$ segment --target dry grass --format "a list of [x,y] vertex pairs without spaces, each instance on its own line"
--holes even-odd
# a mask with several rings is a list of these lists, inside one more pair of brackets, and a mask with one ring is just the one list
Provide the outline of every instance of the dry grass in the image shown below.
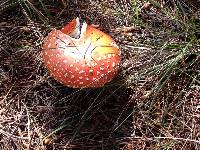
[[[199,18],[198,5],[194,5],[193,1],[188,2],[176,0],[172,1],[158,1],[150,0],[151,4],[148,8],[144,7],[144,1],[129,0],[85,1],[67,1],[57,0],[53,1],[31,0],[6,0],[0,4],[0,112],[0,149],[4,150],[17,149],[39,149],[43,150],[60,149],[122,149],[127,150],[138,149],[147,149],[151,150],[162,149],[186,150],[199,149],[200,141],[200,73],[199,28],[200,22]],[[65,87],[51,78],[41,62],[41,45],[45,36],[54,27],[58,28],[73,18],[78,16],[92,24],[98,25],[101,30],[111,35],[121,48],[121,68],[118,77],[104,87],[96,89],[73,89]]]

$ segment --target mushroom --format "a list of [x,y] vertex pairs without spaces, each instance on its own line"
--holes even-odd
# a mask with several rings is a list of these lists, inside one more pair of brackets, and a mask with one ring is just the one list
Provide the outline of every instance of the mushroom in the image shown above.
[[110,36],[95,28],[83,22],[82,27],[78,17],[70,22],[60,30],[53,29],[47,36],[44,41],[42,53],[43,59],[44,64],[52,76],[58,81],[66,86],[76,88],[102,87],[105,84],[113,79],[117,73],[119,67],[120,57],[120,52],[118,47],[114,41]]

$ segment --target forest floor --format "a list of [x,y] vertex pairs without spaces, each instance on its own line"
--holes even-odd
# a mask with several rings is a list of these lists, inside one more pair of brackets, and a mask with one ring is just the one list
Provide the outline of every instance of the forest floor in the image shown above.
[[[161,149],[184,150],[200,150],[200,22],[200,2],[179,0],[149,0],[149,2],[141,0],[78,0],[0,0],[0,149],[5,150],[29,150],[77,149],[96,150],[101,149],[109,150],[113,149],[130,150],[157,150]],[[77,17],[98,27],[102,31],[111,35],[121,49],[121,57],[120,70],[117,77],[111,82],[100,88],[76,89],[65,87],[50,76],[42,62],[41,56],[43,40],[53,27],[59,29],[68,22]]]

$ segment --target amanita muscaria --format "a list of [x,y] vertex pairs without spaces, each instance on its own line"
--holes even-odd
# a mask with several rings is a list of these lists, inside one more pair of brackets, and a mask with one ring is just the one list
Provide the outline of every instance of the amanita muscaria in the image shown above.
[[69,87],[77,88],[100,87],[111,80],[117,73],[119,66],[120,58],[120,54],[119,49],[115,42],[110,36],[95,28],[89,25],[84,22],[82,27],[78,17],[70,22],[60,30],[53,29],[49,34],[44,41],[42,55],[43,53],[43,60],[46,67],[50,73],[56,80],[65,85]]

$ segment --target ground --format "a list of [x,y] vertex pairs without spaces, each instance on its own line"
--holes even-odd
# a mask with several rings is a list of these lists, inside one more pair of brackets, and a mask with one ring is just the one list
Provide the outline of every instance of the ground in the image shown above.
[[[200,49],[199,41],[200,35],[200,13],[198,9],[200,5],[198,1],[172,0],[151,0],[147,1],[139,0],[108,0],[104,1],[98,0],[82,0],[78,1],[64,0],[45,1],[41,0],[5,0],[0,2],[0,150],[21,150],[28,149],[32,150],[75,149],[95,149],[152,150],[162,149],[183,150],[200,149]],[[101,88],[75,89],[64,86],[51,77],[43,64],[41,56],[43,40],[53,28],[60,28],[75,17],[78,17],[112,36],[120,48],[121,54],[120,70],[116,78]]]

